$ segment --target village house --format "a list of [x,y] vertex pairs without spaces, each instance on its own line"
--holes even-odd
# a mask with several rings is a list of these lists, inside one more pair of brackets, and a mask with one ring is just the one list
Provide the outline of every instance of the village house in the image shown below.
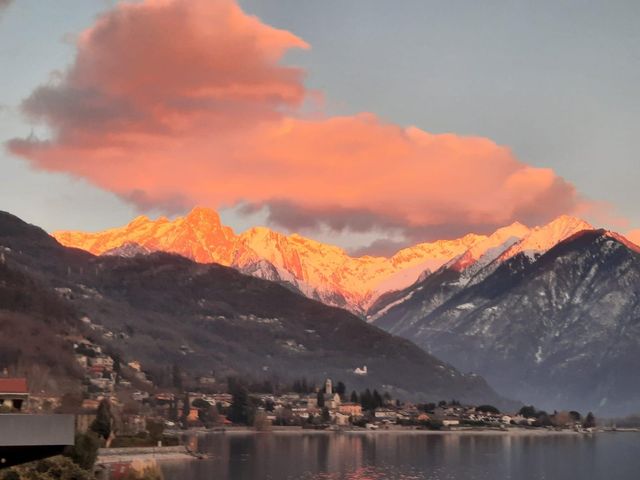
[[0,378],[0,408],[12,411],[21,411],[27,408],[29,397],[27,382],[26,378]]
[[358,367],[354,369],[354,374],[357,375],[362,376],[366,376],[368,372],[367,370],[367,366],[366,365],[362,368]]
[[127,364],[129,367],[137,372],[141,372],[141,364],[139,361],[135,360],[133,361],[127,363],[129,364]]
[[395,420],[399,417],[396,411],[392,409],[386,408],[376,408],[374,414],[375,418],[378,419]]
[[457,418],[446,418],[442,420],[442,422],[443,426],[448,427],[453,426],[457,426],[460,424],[460,420]]
[[349,423],[350,415],[343,414],[339,412],[336,412],[332,417],[336,425],[342,426],[346,426],[350,424]]
[[342,404],[338,408],[338,412],[342,414],[354,417],[358,417],[362,416],[362,407],[359,403],[347,402]]

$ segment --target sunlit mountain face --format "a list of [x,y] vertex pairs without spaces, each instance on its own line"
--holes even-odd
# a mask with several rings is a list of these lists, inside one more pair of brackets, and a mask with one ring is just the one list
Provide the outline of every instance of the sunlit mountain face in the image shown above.
[[285,235],[264,227],[255,227],[239,234],[221,223],[219,215],[211,209],[196,207],[186,216],[172,220],[163,217],[153,220],[141,215],[125,226],[94,233],[71,231],[54,232],[53,236],[63,245],[83,249],[98,255],[105,254],[127,256],[157,251],[176,253],[201,263],[218,263],[257,277],[289,283],[306,295],[332,305],[343,307],[364,315],[371,305],[385,293],[402,290],[446,265],[464,272],[470,277],[478,271],[490,271],[490,267],[521,253],[534,257],[545,252],[561,241],[580,231],[592,229],[589,224],[575,217],[561,216],[546,225],[532,229],[518,222],[499,229],[491,235],[468,234],[460,238],[418,244],[401,250],[389,257],[377,256],[352,257],[339,247],[322,243],[296,234]]

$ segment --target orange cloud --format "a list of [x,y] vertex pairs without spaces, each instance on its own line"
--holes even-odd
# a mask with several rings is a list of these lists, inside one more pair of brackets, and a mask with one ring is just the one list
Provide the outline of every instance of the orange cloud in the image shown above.
[[335,229],[370,230],[376,228],[391,228],[422,236],[473,228],[488,230],[516,219],[535,225],[563,213],[572,213],[586,207],[574,187],[549,169],[533,168],[517,160],[509,150],[487,139],[446,134],[434,135],[414,127],[404,128],[383,121],[369,113],[339,117],[307,117],[300,107],[309,95],[303,84],[304,71],[279,63],[288,49],[309,47],[303,40],[288,32],[270,27],[243,12],[233,0],[148,0],[137,4],[121,3],[80,36],[76,60],[58,84],[39,87],[22,104],[26,115],[49,126],[54,134],[50,140],[16,139],[9,141],[9,148],[39,168],[78,175],[144,208],[161,208],[176,213],[197,204],[218,207],[243,204],[245,209],[269,208],[271,221],[291,228],[314,228],[323,224]]
[[636,245],[640,246],[640,229],[636,229],[629,231],[625,236],[631,241],[635,243]]

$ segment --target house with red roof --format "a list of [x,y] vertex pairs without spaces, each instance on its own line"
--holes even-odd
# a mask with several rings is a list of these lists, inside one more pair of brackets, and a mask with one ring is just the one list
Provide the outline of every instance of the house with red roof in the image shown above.
[[13,412],[22,410],[28,404],[29,394],[26,378],[0,378],[0,409],[5,410],[9,410]]

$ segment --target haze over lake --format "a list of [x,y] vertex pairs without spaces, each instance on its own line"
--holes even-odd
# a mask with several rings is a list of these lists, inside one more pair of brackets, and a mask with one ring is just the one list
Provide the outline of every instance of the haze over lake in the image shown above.
[[431,479],[435,480],[554,479],[636,479],[640,470],[640,435],[633,433],[602,433],[593,435],[539,434],[443,433],[403,432],[345,433],[339,434],[327,433],[276,432],[259,434],[251,433],[215,434],[192,439],[192,446],[211,455],[210,459],[162,464],[166,479],[205,480],[227,478],[236,480],[291,479]]

